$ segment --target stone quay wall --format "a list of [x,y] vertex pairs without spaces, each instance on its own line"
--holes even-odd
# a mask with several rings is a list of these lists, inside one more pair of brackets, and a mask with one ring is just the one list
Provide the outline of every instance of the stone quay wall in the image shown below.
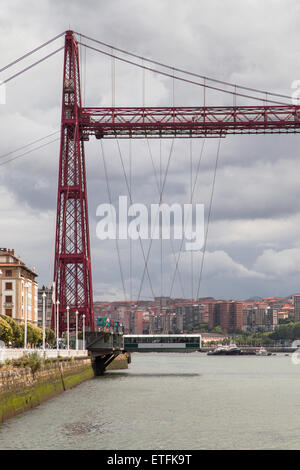
[[69,361],[56,361],[49,364],[42,365],[40,369],[33,373],[30,367],[23,368],[19,367],[2,369],[0,367],[0,423],[11,417],[36,406],[48,399],[53,397],[79,384],[84,381],[94,377],[91,361],[89,358],[76,359]]

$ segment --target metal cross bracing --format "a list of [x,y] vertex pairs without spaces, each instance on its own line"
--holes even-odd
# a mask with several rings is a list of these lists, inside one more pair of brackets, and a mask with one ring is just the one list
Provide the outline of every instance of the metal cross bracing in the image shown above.
[[72,31],[67,31],[65,38],[64,71],[61,124],[61,137],[57,205],[56,237],[55,248],[54,280],[55,286],[55,300],[52,313],[52,328],[56,323],[55,318],[57,311],[59,316],[59,331],[63,331],[67,328],[66,307],[70,306],[70,327],[75,328],[75,311],[79,313],[78,318],[79,328],[82,324],[82,315],[85,315],[87,328],[92,329],[94,324],[90,249],[85,164],[84,144],[81,137],[80,120],[81,97],[80,86],[78,46],[74,39]]
[[164,138],[180,137],[185,138],[194,137],[223,136],[227,134],[295,133],[300,131],[300,106],[288,105],[284,106],[244,106],[222,107],[154,107],[132,108],[82,108],[80,112],[80,125],[83,135],[86,141],[89,135],[93,134],[98,138],[147,138],[153,137]]
[[[59,332],[66,330],[66,307],[70,306],[70,327],[75,327],[75,311],[79,311],[79,328],[82,323],[82,316],[85,315],[87,329],[94,330],[92,282],[85,164],[84,143],[93,134],[99,139],[106,138],[174,138],[224,137],[228,134],[245,134],[300,133],[300,106],[284,104],[251,106],[193,107],[110,107],[106,108],[82,107],[81,101],[78,44],[72,31],[66,31],[65,36],[64,69],[61,126],[61,138],[58,189],[54,274],[55,290],[55,300],[59,302]],[[52,328],[55,321],[55,304],[52,314]]]

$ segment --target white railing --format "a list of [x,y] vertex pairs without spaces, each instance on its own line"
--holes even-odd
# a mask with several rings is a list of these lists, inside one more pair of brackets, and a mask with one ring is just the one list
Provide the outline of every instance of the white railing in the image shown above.
[[29,354],[34,352],[38,353],[40,357],[45,358],[56,358],[59,356],[63,358],[72,357],[88,357],[88,350],[79,350],[69,349],[71,350],[61,349],[58,350],[54,349],[46,349],[45,351],[41,349],[27,349],[19,348],[15,349],[11,348],[0,348],[0,363],[4,363],[7,359],[11,360],[12,359],[16,359],[20,358],[25,354]]

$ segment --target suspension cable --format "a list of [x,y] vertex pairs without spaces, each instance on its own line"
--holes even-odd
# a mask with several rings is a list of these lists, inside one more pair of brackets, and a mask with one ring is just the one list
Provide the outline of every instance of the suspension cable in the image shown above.
[[[185,79],[174,76],[174,71],[187,75],[203,79],[203,83],[193,82],[196,84],[208,88],[214,89],[222,92],[253,99],[261,100],[260,98],[237,93],[236,94],[236,89],[248,91],[261,94],[274,96],[276,97],[290,99],[289,95],[282,94],[245,86],[222,80],[220,80],[183,69],[176,67],[151,59],[142,56],[95,39],[81,33],[75,32],[80,38],[84,38],[108,48],[112,51],[114,50],[135,58],[167,69],[173,72],[173,73],[165,75],[186,81]],[[56,40],[65,34],[65,30],[59,34],[15,60],[0,69],[0,73],[33,54]],[[134,63],[100,50],[96,49],[91,46],[84,44],[80,40],[80,44],[88,48],[99,51],[103,54],[109,55],[123,61],[131,63],[144,69],[147,69],[164,75],[163,71],[154,70],[137,63]],[[235,91],[230,91],[209,86],[205,83],[206,81],[232,87]],[[286,104],[284,103],[279,103],[273,100],[267,99],[267,102],[271,102],[279,104]],[[63,48],[63,47],[41,60],[44,60]],[[33,65],[25,69],[20,73],[41,62],[39,61]],[[18,75],[16,75],[5,81],[4,83]]]
[[[193,156],[192,139],[190,139],[190,203],[192,206],[193,198]],[[194,296],[194,274],[193,272],[194,268],[193,263],[194,265],[194,252],[195,251],[191,250],[190,255],[190,259],[191,279],[191,297],[193,300]],[[191,214],[191,218],[193,219],[192,215],[192,211]],[[192,225],[192,220],[191,223]]]
[[[131,205],[133,204],[132,200],[132,196],[131,189],[129,185],[128,179],[125,168],[121,150],[119,142],[119,139],[116,139],[117,141],[118,150],[121,163],[124,177]],[[154,292],[150,275],[146,261],[145,253],[140,234],[139,232],[139,239],[142,253],[145,265],[145,268],[148,276],[150,288],[153,296],[154,299],[156,297],[155,296]],[[141,299],[138,297],[137,302]]]
[[[272,92],[251,87],[245,86],[222,80],[220,80],[210,77],[193,72],[188,71],[180,68],[168,65],[158,61],[141,56],[120,48],[113,46],[80,33],[76,33],[82,37],[89,40],[108,48],[113,49],[124,54],[146,62],[171,70],[191,76],[195,77],[200,78],[205,82],[207,81],[231,87],[235,89],[235,92],[229,92],[238,96],[243,96],[236,93],[236,89],[248,91],[265,95],[267,93],[272,96],[282,98],[286,98],[290,100],[290,96],[283,94]],[[202,86],[205,86],[210,87],[202,83]],[[93,47],[87,45],[85,47]],[[105,53],[104,50],[100,52]],[[272,100],[268,100],[269,102]]]
[[[171,159],[173,152],[174,143],[174,139],[173,137],[172,141],[168,159],[164,177],[161,188],[159,202],[159,206],[161,205],[162,201],[162,197],[165,186],[169,168]],[[150,252],[152,246],[153,238],[151,237],[149,246],[147,256],[145,267],[146,268],[148,264]],[[145,268],[144,271],[139,291],[140,294],[143,284],[145,273]],[[154,229],[156,222],[156,217],[154,223]],[[159,212],[159,207],[158,210]]]
[[[141,64],[121,57],[114,54],[114,55],[108,52],[98,49],[89,45],[82,43],[83,46],[107,56],[112,57],[118,60],[140,68],[144,68],[144,69],[170,78],[178,80],[195,85],[209,89],[227,94],[233,95],[234,92],[206,84],[185,78],[174,75],[171,73],[164,72]],[[251,99],[265,103],[266,99],[265,98],[261,98],[254,96],[241,93],[237,93],[234,95],[241,97]],[[271,103],[279,105],[288,105],[288,103],[268,99],[268,103]],[[271,93],[268,94],[271,95]]]
[[197,294],[197,298],[199,298],[199,295],[201,286],[204,261],[206,250],[207,241],[210,222],[211,216],[213,199],[215,186],[216,177],[218,165],[220,150],[221,139],[219,139],[217,152],[215,164],[213,180],[212,184],[212,188],[210,200],[208,216],[206,230],[204,244],[202,255],[201,265],[200,270],[199,280]]
[[52,143],[57,142],[59,139],[60,141],[60,137],[57,138],[52,140],[39,146],[29,150],[23,153],[22,154],[10,159],[0,163],[0,166],[2,166],[20,158],[33,152],[47,146]]
[[62,46],[49,54],[30,65],[18,72],[14,74],[8,78],[2,81],[2,85],[3,84],[7,83],[23,73],[29,70],[35,66],[39,64],[60,51],[64,49],[64,46]]
[[[129,241],[129,251],[130,259],[129,266],[130,286],[130,300],[134,299],[133,298],[132,279],[132,240],[130,236]],[[133,140],[129,139],[129,183],[130,193],[132,193],[132,141]]]
[[[184,243],[184,239],[182,238],[178,255],[174,272],[171,283],[169,298],[170,296],[171,298],[177,272],[179,273],[179,263],[182,252],[183,244]],[[202,159],[204,148],[205,143],[205,139],[204,137],[199,157],[196,172],[196,174],[191,196],[192,202],[193,200],[194,194],[199,173],[200,173],[200,167]]]
[[20,61],[31,55],[44,47],[48,45],[65,34],[65,31],[47,41],[46,42],[27,53],[17,59],[5,66],[1,68],[0,69],[0,73],[19,62]]
[[[160,289],[161,303],[160,301],[161,306],[161,310],[162,310],[162,306],[163,288],[163,244],[162,231],[160,231],[160,278],[161,276],[160,283]],[[160,139],[159,142],[159,172],[160,178],[159,193],[159,195],[162,190],[162,139]],[[147,142],[150,150],[150,144],[147,138]]]
[[[146,141],[147,139],[148,148],[151,161],[156,184],[158,190],[158,194],[160,195],[162,186],[162,177],[161,158],[161,153],[160,156],[160,179],[158,182],[157,172],[155,167],[152,153],[149,140],[147,137]],[[185,297],[185,293],[183,284],[180,271],[178,267],[178,278],[183,297]],[[170,238],[170,243],[174,260],[176,266],[177,263],[175,249],[174,244],[172,238]],[[162,236],[161,238],[161,252],[162,250]],[[162,265],[161,267],[161,278],[162,276]],[[160,140],[160,150],[161,148],[161,138]]]
[[[112,207],[112,199],[108,175],[106,162],[103,145],[102,138],[100,142],[101,146],[103,163],[105,175],[107,190],[108,195],[110,204]],[[120,273],[123,290],[125,300],[127,300],[127,298],[125,284],[122,266],[120,253],[118,239],[116,235],[115,240],[116,245],[118,260]]]
[[58,130],[54,132],[49,134],[46,136],[33,141],[30,143],[24,145],[16,149],[1,155],[0,154],[0,159],[4,158],[15,153],[31,146],[34,145],[34,144],[53,136],[60,132],[60,130]]

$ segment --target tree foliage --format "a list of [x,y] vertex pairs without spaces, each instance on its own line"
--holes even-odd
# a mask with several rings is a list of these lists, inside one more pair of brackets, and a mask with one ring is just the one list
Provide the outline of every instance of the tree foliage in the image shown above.
[[6,320],[1,316],[0,317],[0,340],[1,340],[7,345],[11,342],[13,341],[13,332],[12,328]]
[[54,344],[53,343],[55,340],[55,335],[54,331],[49,328],[46,328],[45,331],[46,342],[50,344]]
[[10,326],[12,330],[12,338],[10,341],[12,342],[12,346],[14,347],[18,347],[22,346],[22,331],[19,325],[10,317],[5,315],[1,315],[1,318],[5,320]]
[[[25,327],[24,323],[18,324],[15,320],[10,317],[4,315],[0,315],[0,338],[7,346],[10,341],[13,347],[24,347],[24,335]],[[42,329],[28,322],[27,325],[27,344],[33,346],[42,346],[43,333]],[[55,338],[54,332],[50,329],[46,327],[46,342],[52,344]]]
[[300,322],[295,323],[283,324],[282,324],[277,327],[270,335],[270,337],[274,340],[293,340],[300,339]]

